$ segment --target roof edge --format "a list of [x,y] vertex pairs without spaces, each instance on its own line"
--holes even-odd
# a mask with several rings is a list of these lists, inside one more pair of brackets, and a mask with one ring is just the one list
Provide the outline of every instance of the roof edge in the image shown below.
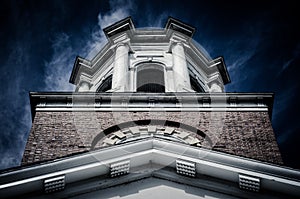
[[186,35],[191,38],[192,38],[196,30],[196,28],[181,21],[180,20],[173,17],[169,16],[166,24],[165,27],[166,30],[170,30],[169,29],[177,31]]
[[[17,170],[6,172],[0,174],[1,183],[0,188],[0,193],[3,194],[7,193],[12,194],[25,191],[31,183],[31,189],[40,189],[40,184],[46,179],[60,175],[64,175],[74,181],[79,181],[100,175],[107,175],[107,166],[115,162],[119,162],[123,160],[134,160],[130,166],[136,168],[149,163],[149,157],[152,163],[169,167],[174,167],[174,162],[179,159],[195,163],[197,171],[201,170],[200,175],[206,175],[218,179],[225,179],[238,184],[238,178],[239,174],[252,176],[265,180],[261,187],[265,190],[280,192],[288,195],[291,194],[300,195],[300,171],[298,170],[247,158],[240,157],[207,149],[195,147],[156,138],[151,138],[105,148],[51,161],[41,164],[21,168]],[[286,187],[278,190],[277,187]],[[145,155],[145,159],[140,157]],[[19,190],[15,192],[10,190]],[[59,172],[56,168],[60,168]],[[173,175],[176,175],[175,170]],[[95,174],[95,168],[97,171]]]
[[135,29],[131,16],[129,16],[125,18],[103,29],[103,30],[105,34],[108,39],[115,35],[125,31],[134,30],[136,30]]

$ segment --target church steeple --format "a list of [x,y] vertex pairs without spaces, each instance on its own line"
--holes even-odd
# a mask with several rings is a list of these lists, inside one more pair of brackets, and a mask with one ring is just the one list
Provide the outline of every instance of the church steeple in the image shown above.
[[222,57],[213,60],[198,48],[192,38],[195,28],[171,17],[167,21],[165,28],[159,29],[136,29],[131,18],[128,17],[104,29],[105,34],[108,39],[108,43],[91,61],[77,56],[71,76],[70,82],[76,85],[76,91],[105,92],[224,92],[224,85],[231,82]]

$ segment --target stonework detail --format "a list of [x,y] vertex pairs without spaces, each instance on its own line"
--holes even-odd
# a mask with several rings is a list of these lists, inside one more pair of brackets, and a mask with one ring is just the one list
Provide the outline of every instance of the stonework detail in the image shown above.
[[[211,141],[209,137],[202,133],[198,134],[195,130],[190,131],[177,127],[176,128],[169,126],[150,124],[152,125],[148,125],[132,126],[127,128],[123,128],[109,134],[105,134],[105,136],[99,136],[100,139],[97,140],[98,136],[95,137],[92,143],[91,149],[95,149],[124,143],[141,139],[154,138],[165,139],[180,142],[185,144],[192,145],[199,147],[212,148]],[[149,121],[149,123],[156,123],[158,122],[153,122]]]
[[[282,164],[282,160],[269,118],[268,112],[37,112],[34,121],[32,129],[26,147],[22,162],[23,165],[34,162],[50,160],[80,152],[91,150],[93,140],[100,134],[101,139],[111,138],[112,134],[105,134],[106,130],[114,126],[119,126],[122,130],[122,124],[128,122],[132,122],[132,127],[136,126],[140,132],[142,128],[147,128],[147,133],[161,130],[166,132],[170,131],[169,127],[149,124],[145,125],[137,125],[134,121],[152,120],[155,121],[171,121],[190,126],[204,133],[211,141],[211,145],[205,145],[213,150],[277,164]],[[122,138],[126,132],[115,130],[114,135]],[[201,136],[198,136],[199,141],[194,145],[200,147],[202,146],[197,144],[201,141]],[[195,138],[195,135],[189,134],[188,136]],[[104,146],[115,144],[113,142]],[[179,125],[178,132],[182,129]]]

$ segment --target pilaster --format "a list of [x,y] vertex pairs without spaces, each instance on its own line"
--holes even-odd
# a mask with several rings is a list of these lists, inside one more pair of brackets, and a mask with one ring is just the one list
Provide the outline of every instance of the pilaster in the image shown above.
[[116,92],[123,92],[127,90],[128,69],[128,65],[129,59],[128,55],[129,51],[129,44],[127,43],[120,42],[116,45],[116,49],[114,61],[113,75],[112,82],[112,90]]
[[177,92],[186,92],[190,90],[191,90],[190,80],[189,75],[185,54],[183,42],[173,42],[172,46],[171,47],[173,58],[173,64],[174,84],[174,88],[175,86]]

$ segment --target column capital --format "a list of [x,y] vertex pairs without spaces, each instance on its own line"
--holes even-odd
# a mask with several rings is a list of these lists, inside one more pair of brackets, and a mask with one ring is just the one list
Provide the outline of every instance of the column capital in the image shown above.
[[122,46],[127,47],[128,47],[128,52],[133,52],[133,49],[132,51],[130,40],[129,39],[125,41],[122,41],[118,42],[111,47],[111,49],[116,49]]
[[85,91],[89,91],[92,85],[89,81],[84,80],[80,80],[78,84],[79,85],[78,90],[80,92]]
[[80,76],[80,78],[78,84],[79,85],[83,83],[89,83],[87,84],[91,85],[91,79],[85,76]]
[[129,48],[129,42],[118,42],[117,44],[116,42],[115,48],[117,48],[121,46],[128,46]]
[[190,46],[188,44],[186,39],[181,37],[173,36],[174,37],[170,38],[170,40],[168,48],[168,52],[172,52],[173,47],[178,45],[183,47],[184,48],[190,48]]
[[223,90],[221,86],[219,86],[221,85],[215,82],[214,82],[210,85],[209,92],[223,92]]

